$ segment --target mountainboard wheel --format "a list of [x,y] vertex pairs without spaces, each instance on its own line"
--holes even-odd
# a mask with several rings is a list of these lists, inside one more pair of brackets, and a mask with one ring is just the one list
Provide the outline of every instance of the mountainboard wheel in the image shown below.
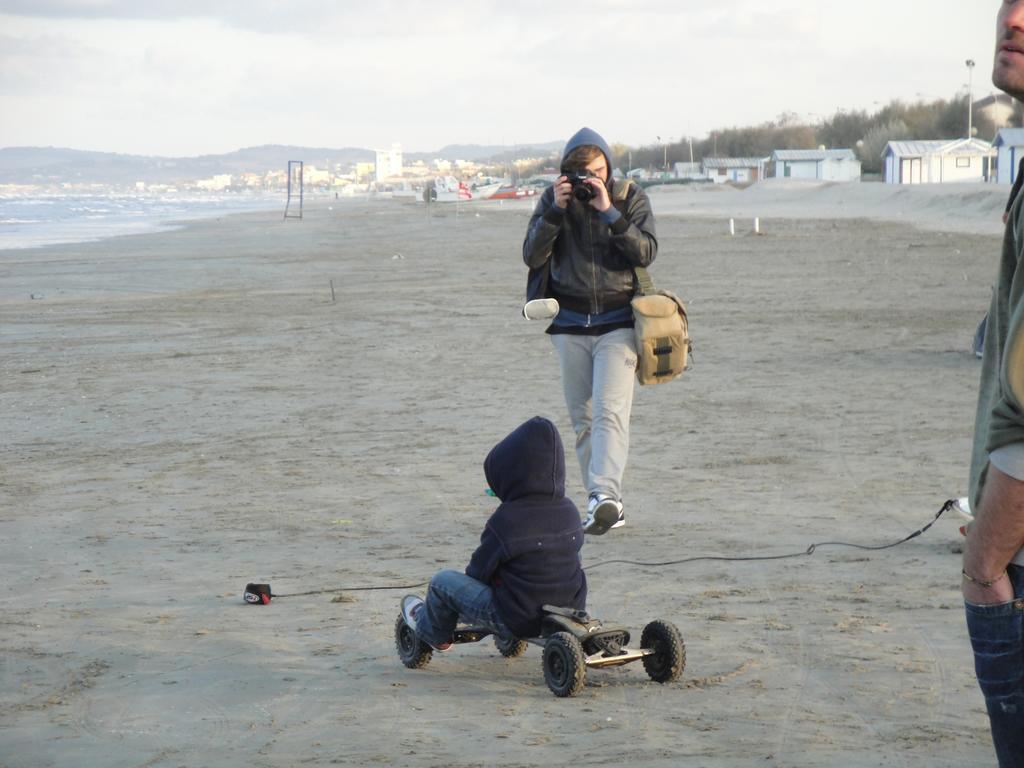
[[559,697],[568,697],[576,695],[583,688],[585,676],[585,657],[580,643],[570,632],[556,632],[548,638],[543,649],[543,668],[546,683],[553,694]]
[[641,636],[641,648],[650,649],[655,653],[643,657],[642,661],[645,669],[651,679],[659,683],[667,683],[679,679],[685,667],[686,656],[684,642],[678,630],[671,622],[656,620],[646,624]]
[[400,612],[395,623],[395,645],[400,659],[405,667],[412,669],[419,669],[425,667],[432,658],[433,649],[427,644],[419,640],[415,632],[406,622]]
[[507,658],[515,658],[521,656],[526,650],[528,645],[527,641],[515,637],[505,638],[495,635],[494,638],[494,644],[501,655]]

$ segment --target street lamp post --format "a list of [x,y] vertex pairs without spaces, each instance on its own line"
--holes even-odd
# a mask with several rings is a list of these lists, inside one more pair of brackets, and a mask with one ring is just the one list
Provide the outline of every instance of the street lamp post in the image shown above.
[[667,172],[667,144],[670,139],[666,139],[663,143],[660,136],[656,136],[657,141],[663,144],[663,172]]
[[973,70],[975,63],[973,59],[967,59],[965,63],[968,69],[969,80],[968,81],[968,124],[967,139],[972,138],[973,132],[973,117],[972,113],[973,105],[972,86],[973,74]]

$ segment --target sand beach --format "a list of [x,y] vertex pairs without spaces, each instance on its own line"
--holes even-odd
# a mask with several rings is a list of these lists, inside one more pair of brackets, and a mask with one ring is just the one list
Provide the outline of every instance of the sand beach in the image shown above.
[[[657,617],[675,622],[686,641],[687,665],[681,682],[658,686],[636,665],[590,673],[579,697],[556,700],[545,686],[538,647],[508,661],[488,641],[460,647],[417,672],[402,667],[393,646],[398,600],[442,567],[463,567],[495,502],[485,494],[482,459],[491,446],[526,417],[544,414],[572,441],[554,353],[542,327],[518,316],[525,275],[520,249],[532,202],[432,205],[391,201],[311,201],[301,221],[282,219],[283,208],[190,223],[175,231],[0,253],[0,764],[8,768],[235,766],[538,766],[571,762],[596,766],[983,766],[995,763],[966,635],[959,589],[959,522],[946,515],[922,536],[885,551],[823,545],[807,556],[768,561],[705,561],[658,568],[606,562],[621,559],[651,563],[701,556],[752,557],[805,552],[812,543],[888,544],[926,525],[947,498],[965,495],[979,364],[969,349],[995,279],[1006,188],[976,185],[906,188],[765,183],[749,188],[664,188],[651,191],[661,248],[651,276],[687,299],[694,345],[693,368],[677,383],[637,390],[625,490],[628,526],[586,544],[591,613],[636,628]],[[243,587],[265,581],[281,596],[265,607],[243,604]],[[578,467],[569,456],[569,491],[582,504]]]

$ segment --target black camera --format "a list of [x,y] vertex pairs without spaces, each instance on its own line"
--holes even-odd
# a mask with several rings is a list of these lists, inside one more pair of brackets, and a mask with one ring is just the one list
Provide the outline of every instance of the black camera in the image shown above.
[[584,180],[594,177],[591,174],[579,171],[565,173],[567,179],[572,187],[572,193],[575,199],[581,202],[589,202],[596,194],[592,186]]

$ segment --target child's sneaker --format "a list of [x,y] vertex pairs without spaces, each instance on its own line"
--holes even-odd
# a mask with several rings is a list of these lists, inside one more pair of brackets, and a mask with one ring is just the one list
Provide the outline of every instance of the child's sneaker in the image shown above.
[[587,517],[583,524],[584,533],[594,535],[602,535],[611,529],[625,526],[625,517],[621,502],[605,494],[597,493],[589,497],[587,508]]
[[[414,595],[408,595],[402,599],[401,607],[401,611],[406,624],[415,632],[417,628],[416,618],[424,608],[425,604],[422,598]],[[443,652],[449,651],[452,647],[452,643],[448,642],[437,645],[428,642],[422,638],[419,639],[426,643],[435,650]]]

